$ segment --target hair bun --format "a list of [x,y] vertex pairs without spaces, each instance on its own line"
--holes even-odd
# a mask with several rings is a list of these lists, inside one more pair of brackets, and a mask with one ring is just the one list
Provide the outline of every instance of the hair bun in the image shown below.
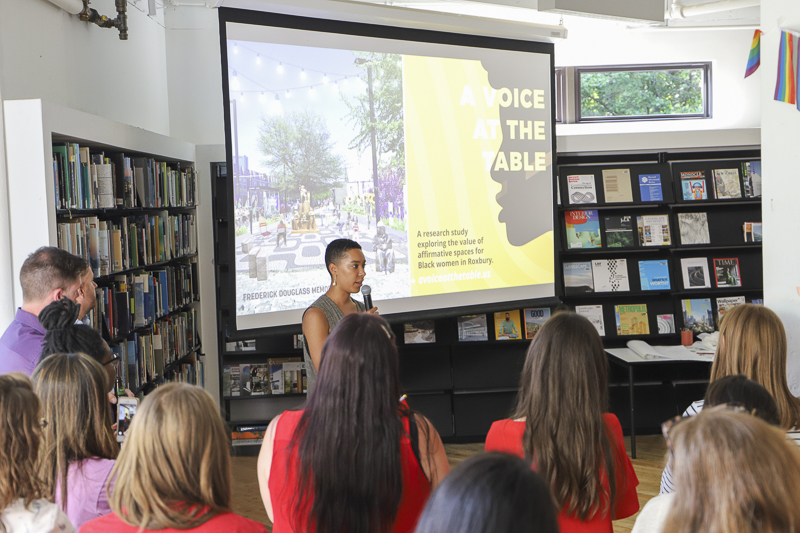
[[59,300],[51,303],[42,310],[39,315],[39,321],[47,331],[51,331],[65,329],[70,326],[74,325],[78,318],[80,311],[80,306],[68,298],[64,297]]

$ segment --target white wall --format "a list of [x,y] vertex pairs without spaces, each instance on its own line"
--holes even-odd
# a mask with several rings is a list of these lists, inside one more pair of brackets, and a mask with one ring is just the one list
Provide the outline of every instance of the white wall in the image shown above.
[[[129,41],[120,41],[116,29],[104,29],[82,21],[44,0],[1,0],[0,5],[0,90],[5,100],[40,98],[54,103],[167,135],[170,131],[167,91],[165,34],[162,20],[152,19],[132,4],[128,5]],[[113,0],[93,0],[91,6],[99,12],[112,18],[116,15]]]
[[762,122],[763,219],[764,231],[763,254],[764,266],[765,304],[779,314],[786,328],[789,345],[789,383],[794,395],[800,395],[800,267],[800,249],[792,238],[800,228],[797,216],[797,199],[800,195],[800,149],[800,111],[793,105],[773,101],[776,79],[780,31],[777,24],[800,32],[800,3],[795,0],[762,0],[761,14],[763,35],[761,43]]

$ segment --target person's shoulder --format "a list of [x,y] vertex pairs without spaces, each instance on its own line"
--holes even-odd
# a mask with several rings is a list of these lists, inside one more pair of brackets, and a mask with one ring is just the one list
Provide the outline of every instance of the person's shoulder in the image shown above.
[[84,523],[80,528],[79,533],[107,533],[111,531],[117,532],[122,531],[135,531],[139,529],[124,523],[114,512],[95,518]]
[[684,411],[683,416],[685,417],[694,416],[698,414],[703,410],[704,404],[704,400],[699,400],[694,402]]
[[485,451],[500,451],[508,453],[521,453],[522,447],[522,438],[525,428],[525,422],[508,419],[504,419],[493,422],[487,435],[485,443]]
[[672,504],[674,497],[674,493],[667,493],[651,498],[642,509],[637,517],[632,533],[660,533],[663,529],[666,519],[667,514]]
[[21,499],[13,503],[3,511],[3,520],[7,531],[13,533],[19,531],[33,531],[45,533],[56,532],[68,533],[76,531],[68,518],[57,505],[45,499],[34,500],[27,507]]
[[198,531],[220,531],[224,530],[228,533],[260,533],[269,531],[264,524],[255,521],[231,512],[222,514],[216,516],[204,524],[204,527],[198,529]]

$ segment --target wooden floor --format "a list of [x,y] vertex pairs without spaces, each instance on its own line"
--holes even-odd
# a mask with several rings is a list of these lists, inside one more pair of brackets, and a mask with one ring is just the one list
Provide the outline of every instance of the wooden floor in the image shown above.
[[[271,526],[260,497],[256,471],[256,457],[232,457],[233,490],[233,508],[234,512]],[[641,509],[648,500],[658,494],[661,474],[665,458],[666,448],[663,437],[659,436],[641,436],[636,438],[637,450],[637,459],[632,461],[639,480],[638,492]],[[450,444],[445,446],[451,467],[455,466],[467,457],[483,451],[483,444]],[[636,516],[614,522],[614,533],[631,532]],[[625,442],[629,449],[628,437]]]

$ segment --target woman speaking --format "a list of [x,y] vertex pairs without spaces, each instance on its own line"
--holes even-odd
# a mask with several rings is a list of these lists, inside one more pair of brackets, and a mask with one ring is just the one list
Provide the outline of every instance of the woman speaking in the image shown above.
[[[302,321],[304,358],[306,365],[308,394],[313,389],[320,363],[322,348],[331,330],[345,315],[365,311],[365,306],[351,297],[352,294],[359,293],[366,275],[365,268],[366,260],[359,243],[348,239],[336,239],[326,247],[325,262],[331,278],[331,284],[327,292],[315,301],[304,313]],[[369,310],[377,314],[377,307]]]

